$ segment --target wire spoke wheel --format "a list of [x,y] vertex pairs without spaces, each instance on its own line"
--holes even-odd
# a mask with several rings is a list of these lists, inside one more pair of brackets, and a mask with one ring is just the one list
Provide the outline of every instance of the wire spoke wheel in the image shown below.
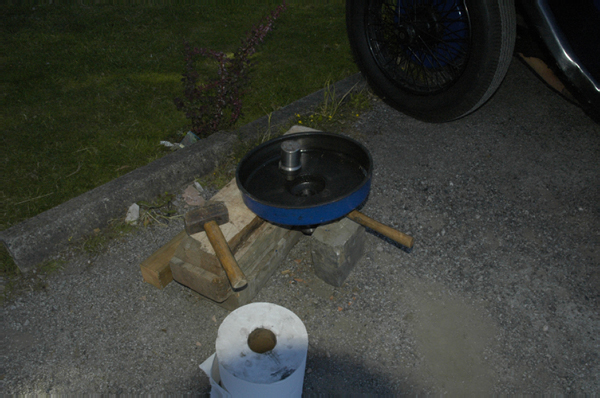
[[512,57],[516,32],[516,18],[513,0],[347,0],[346,7],[347,30],[355,61],[375,92],[390,104],[403,112],[422,120],[434,122],[442,122],[456,119],[474,111],[489,99],[504,78]]
[[374,59],[389,79],[402,88],[419,93],[432,93],[443,90],[457,80],[464,70],[469,54],[470,30],[468,14],[466,8],[462,2],[435,1],[419,3],[407,1],[381,0],[370,4],[367,13],[367,36]]

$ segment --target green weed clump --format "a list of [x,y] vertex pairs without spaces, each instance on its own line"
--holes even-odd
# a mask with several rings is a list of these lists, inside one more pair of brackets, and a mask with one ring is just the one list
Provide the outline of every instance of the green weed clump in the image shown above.
[[148,226],[150,224],[155,222],[161,225],[165,224],[161,221],[166,221],[177,218],[181,218],[181,216],[177,215],[177,210],[173,204],[173,200],[175,199],[175,195],[166,191],[164,194],[160,195],[151,202],[143,201],[138,202],[140,209],[140,218],[139,222],[144,226]]
[[[252,56],[256,53],[256,46],[264,40],[266,36],[273,28],[274,22],[286,8],[284,3],[253,27],[246,35],[239,48],[230,57],[226,53],[205,48],[192,47],[186,40],[185,47],[186,70],[182,80],[184,91],[183,97],[177,97],[174,101],[178,110],[183,111],[186,117],[191,120],[191,131],[200,137],[204,138],[219,131],[231,128],[242,114],[242,97],[247,89]],[[208,81],[202,81],[196,66],[198,55],[216,61],[218,65],[217,76]]]
[[312,112],[304,115],[296,114],[296,123],[302,125],[323,131],[334,132],[341,132],[345,126],[357,119],[362,113],[370,109],[373,96],[369,90],[363,89],[358,91],[353,88],[341,96],[335,90],[335,86],[328,82],[324,90],[324,98],[320,105]]

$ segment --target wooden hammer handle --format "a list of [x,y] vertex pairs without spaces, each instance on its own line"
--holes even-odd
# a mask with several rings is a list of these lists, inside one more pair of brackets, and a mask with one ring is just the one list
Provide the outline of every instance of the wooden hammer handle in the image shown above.
[[356,210],[354,210],[348,214],[347,217],[356,222],[379,233],[400,244],[408,248],[412,248],[414,244],[414,238],[381,223],[372,219],[369,217]]
[[247,279],[243,272],[240,268],[227,243],[223,234],[215,221],[210,221],[204,224],[204,229],[209,240],[220,262],[223,267],[234,290],[239,290],[247,285]]

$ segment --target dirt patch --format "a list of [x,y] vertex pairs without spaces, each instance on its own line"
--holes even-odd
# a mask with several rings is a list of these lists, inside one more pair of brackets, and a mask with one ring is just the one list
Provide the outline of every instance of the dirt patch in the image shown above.
[[406,285],[410,288],[403,295],[414,308],[414,312],[406,315],[411,322],[418,349],[423,358],[421,368],[424,384],[433,383],[440,392],[453,396],[483,396],[493,394],[496,376],[492,362],[494,353],[497,349],[498,328],[493,319],[482,307],[474,303],[469,303],[463,298],[451,292],[442,284],[416,280]]

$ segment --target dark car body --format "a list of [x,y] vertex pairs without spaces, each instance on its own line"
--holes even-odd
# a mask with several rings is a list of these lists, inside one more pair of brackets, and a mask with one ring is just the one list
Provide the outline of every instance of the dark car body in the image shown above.
[[521,9],[526,18],[529,25],[539,36],[555,62],[555,66],[562,72],[564,81],[568,85],[571,92],[581,105],[596,121],[600,120],[600,0],[520,0],[517,4]]

